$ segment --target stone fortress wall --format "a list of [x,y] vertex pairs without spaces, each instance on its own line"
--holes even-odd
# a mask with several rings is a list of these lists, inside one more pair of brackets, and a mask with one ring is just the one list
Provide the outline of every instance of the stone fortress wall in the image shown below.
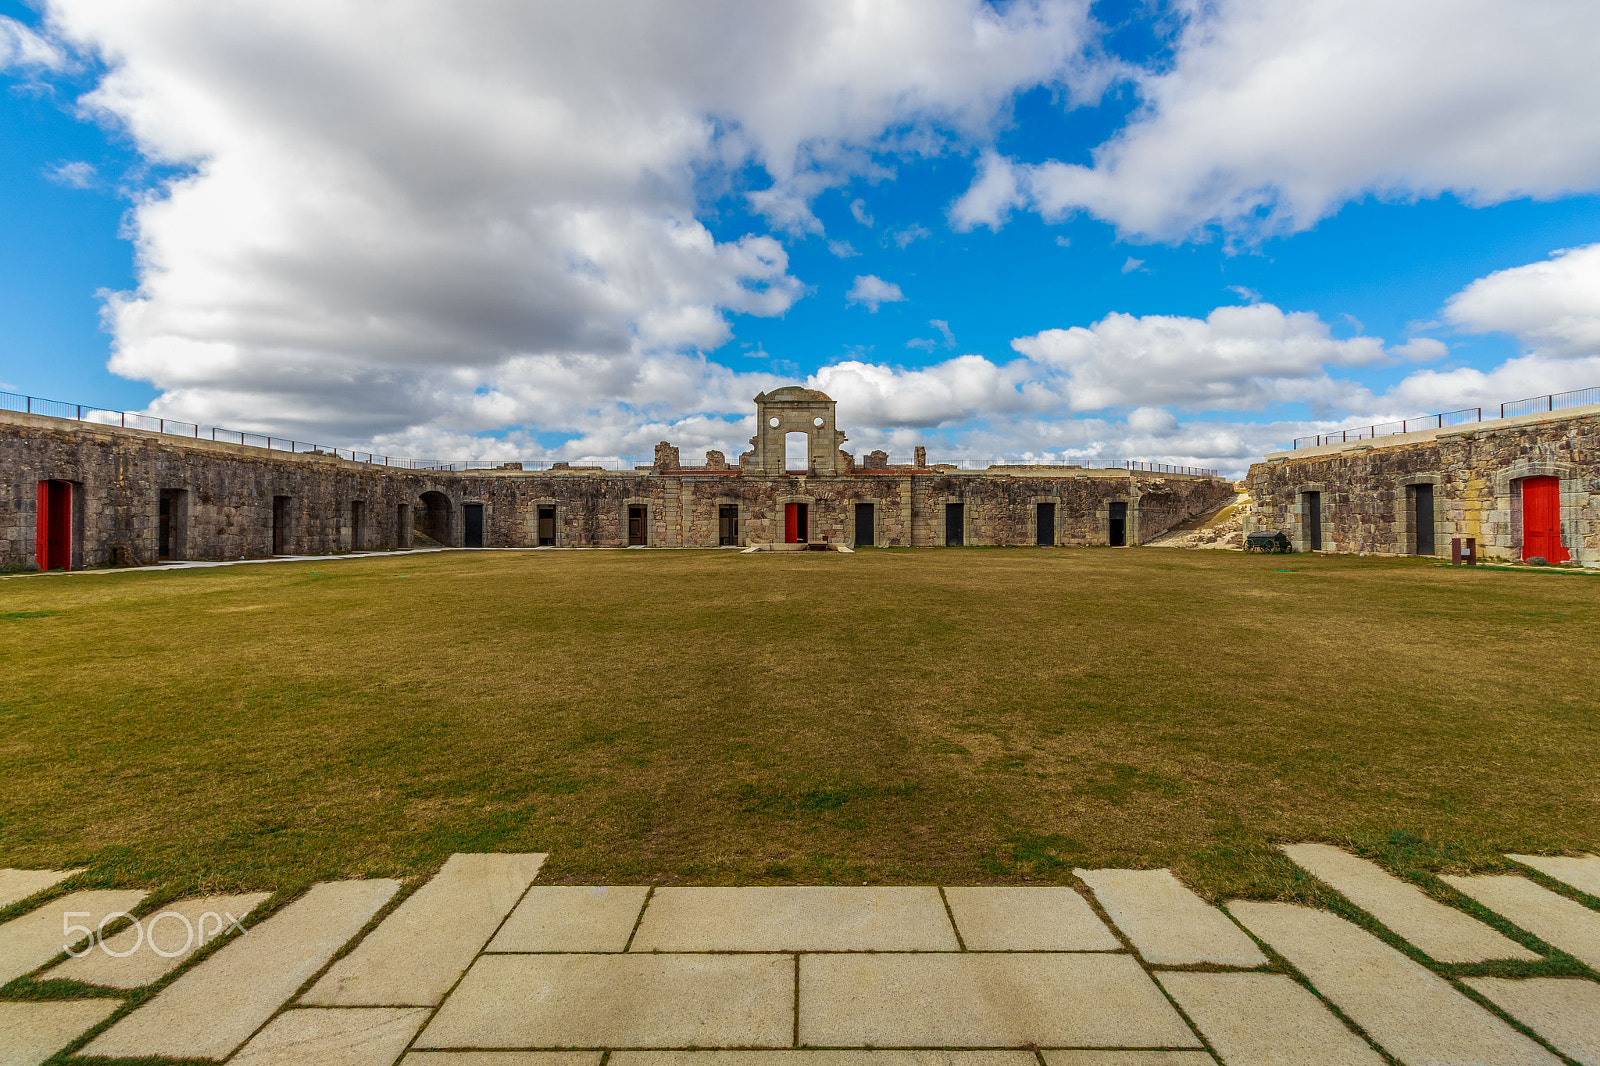
[[1475,538],[1480,557],[1513,562],[1533,557],[1600,568],[1600,406],[1591,406],[1273,454],[1251,467],[1247,482],[1253,505],[1245,520],[1245,532],[1285,531],[1297,550],[1450,557],[1452,538]]
[[[1233,496],[1230,483],[1213,477],[1065,467],[994,467],[981,471],[889,465],[879,452],[859,464],[838,446],[846,439],[833,425],[833,401],[822,394],[792,387],[756,398],[764,429],[736,466],[712,452],[705,467],[683,468],[676,447],[660,445],[652,468],[624,472],[589,469],[450,471],[405,470],[308,453],[293,454],[40,416],[0,411],[0,467],[9,496],[0,510],[0,569],[149,565],[161,559],[206,560],[407,548],[429,543],[455,547],[714,547],[720,544],[925,546],[1142,543],[1187,518],[1215,509]],[[808,432],[808,471],[784,471],[784,434]]]

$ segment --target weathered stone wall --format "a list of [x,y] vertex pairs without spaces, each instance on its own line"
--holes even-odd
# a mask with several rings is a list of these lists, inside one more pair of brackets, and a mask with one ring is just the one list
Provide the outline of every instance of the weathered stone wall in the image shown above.
[[963,503],[965,544],[1034,544],[1037,503],[1055,504],[1057,545],[1106,544],[1109,503],[1128,503],[1128,544],[1139,544],[1183,519],[1221,505],[1233,492],[1227,482],[1208,478],[1020,467],[978,472],[893,468],[826,476],[761,476],[730,469],[615,472],[592,470],[432,472],[380,467],[319,455],[291,454],[35,416],[0,413],[0,471],[10,492],[0,516],[0,566],[16,569],[34,566],[38,481],[55,479],[73,484],[74,567],[149,563],[157,560],[161,493],[174,493],[173,559],[218,559],[410,547],[416,534],[452,547],[464,544],[464,507],[481,506],[485,547],[517,547],[538,545],[540,509],[554,509],[556,546],[625,546],[630,506],[646,507],[650,547],[716,546],[722,506],[738,508],[739,544],[782,542],[785,504],[806,503],[812,543],[856,544],[856,504],[873,504],[873,542],[881,546],[943,546],[946,502]]
[[1245,521],[1245,532],[1283,530],[1299,550],[1310,548],[1306,492],[1320,492],[1323,551],[1414,555],[1416,548],[1415,485],[1433,485],[1435,555],[1448,556],[1452,537],[1475,538],[1482,557],[1515,560],[1522,556],[1521,482],[1531,476],[1555,476],[1560,480],[1561,540],[1575,562],[1600,567],[1600,412],[1586,410],[1533,416],[1347,445],[1276,454],[1251,467],[1247,483],[1254,504]]

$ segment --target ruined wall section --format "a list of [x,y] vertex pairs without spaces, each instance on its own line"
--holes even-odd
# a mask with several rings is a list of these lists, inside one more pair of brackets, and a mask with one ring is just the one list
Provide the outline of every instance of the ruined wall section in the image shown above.
[[182,496],[172,516],[174,559],[211,560],[411,547],[414,533],[457,548],[467,541],[467,506],[481,507],[483,547],[530,547],[539,544],[541,510],[552,509],[557,547],[619,547],[628,544],[630,508],[643,507],[651,547],[710,547],[718,545],[722,507],[737,507],[739,544],[783,542],[785,504],[806,503],[811,542],[857,544],[857,504],[872,504],[873,543],[882,546],[943,546],[945,502],[963,503],[965,544],[1024,545],[1035,543],[1036,504],[1050,501],[1056,508],[1056,544],[1107,544],[1106,512],[1111,501],[1128,502],[1128,543],[1140,543],[1176,522],[1220,504],[1231,494],[1227,483],[1210,479],[1126,474],[1120,471],[1033,473],[890,470],[834,475],[755,476],[736,470],[500,470],[462,473],[388,468],[312,454],[285,453],[36,416],[0,413],[0,466],[9,494],[0,510],[0,566],[25,569],[34,566],[39,481],[58,480],[73,484],[74,568],[157,562],[162,490]]
[[1600,414],[1566,417],[1557,414],[1508,426],[1440,431],[1426,438],[1386,446],[1383,440],[1302,456],[1283,452],[1252,466],[1247,481],[1253,504],[1245,519],[1245,533],[1284,530],[1299,551],[1310,548],[1307,492],[1321,493],[1322,550],[1345,553],[1414,554],[1417,547],[1414,485],[1431,484],[1434,497],[1435,555],[1448,556],[1451,537],[1476,538],[1481,557],[1508,560],[1520,559],[1522,546],[1521,483],[1527,477],[1552,476],[1559,478],[1562,542],[1576,562],[1600,567]]
[[[180,491],[181,531],[172,558],[209,559],[261,557],[272,554],[275,506],[279,506],[287,552],[313,554],[351,550],[353,524],[352,501],[361,500],[368,548],[396,547],[398,506],[414,499],[413,477],[329,457],[281,454],[209,442],[184,442],[167,435],[10,413],[0,422],[0,472],[12,490],[0,519],[0,567],[29,567],[35,556],[38,481],[63,480],[73,485],[73,567],[146,564],[158,560],[161,491]],[[287,505],[275,505],[276,496],[287,498]]]

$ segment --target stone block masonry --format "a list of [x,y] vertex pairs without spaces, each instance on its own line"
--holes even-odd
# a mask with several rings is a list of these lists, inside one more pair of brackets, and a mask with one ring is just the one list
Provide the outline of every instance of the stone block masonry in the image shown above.
[[[1245,518],[1245,533],[1284,531],[1298,550],[1450,557],[1452,538],[1475,538],[1480,558],[1518,562],[1535,556],[1600,568],[1600,405],[1273,454],[1251,467],[1247,482],[1254,506]],[[1523,507],[1537,495],[1545,501],[1542,507]]]
[[[804,541],[848,546],[1097,545],[1144,542],[1185,519],[1215,508],[1233,495],[1228,482],[1203,476],[1059,467],[992,467],[984,472],[853,464],[832,424],[832,401],[818,392],[779,390],[757,399],[763,425],[780,420],[735,466],[718,454],[703,467],[683,467],[676,448],[663,441],[654,467],[625,472],[572,468],[525,472],[516,465],[468,473],[383,467],[314,453],[287,453],[34,415],[0,412],[0,470],[8,495],[0,500],[0,569],[78,568],[410,548],[434,543],[448,547],[708,547],[785,542],[795,507],[804,507]],[[812,430],[809,470],[782,471],[781,433],[795,426]]]

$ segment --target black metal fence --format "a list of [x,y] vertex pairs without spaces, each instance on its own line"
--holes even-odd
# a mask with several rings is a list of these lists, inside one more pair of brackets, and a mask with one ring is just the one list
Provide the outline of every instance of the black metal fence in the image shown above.
[[[627,471],[652,469],[652,462],[624,457],[522,460],[445,460],[396,457],[294,440],[289,438],[197,424],[134,412],[120,411],[0,391],[0,410],[69,419],[93,424],[138,429],[189,438],[301,454],[330,456],[350,461],[401,469],[449,472],[481,470],[570,471]],[[1217,470],[1122,459],[1052,458],[945,458],[928,461],[927,466],[946,466],[964,470],[981,470],[993,466],[1040,466],[1108,469],[1218,477]],[[891,466],[911,466],[915,460],[912,456],[890,457]],[[740,470],[736,463],[727,468],[730,473]],[[708,468],[684,466],[687,470],[703,470]]]
[[[1484,408],[1478,407],[1444,413],[1420,416],[1405,420],[1336,431],[1326,434],[1296,438],[1292,444],[1295,449],[1350,442],[1484,421]],[[1501,403],[1498,408],[1488,408],[1490,419],[1517,417],[1523,415],[1550,412],[1600,403],[1600,388],[1587,388],[1558,394],[1550,394]]]

